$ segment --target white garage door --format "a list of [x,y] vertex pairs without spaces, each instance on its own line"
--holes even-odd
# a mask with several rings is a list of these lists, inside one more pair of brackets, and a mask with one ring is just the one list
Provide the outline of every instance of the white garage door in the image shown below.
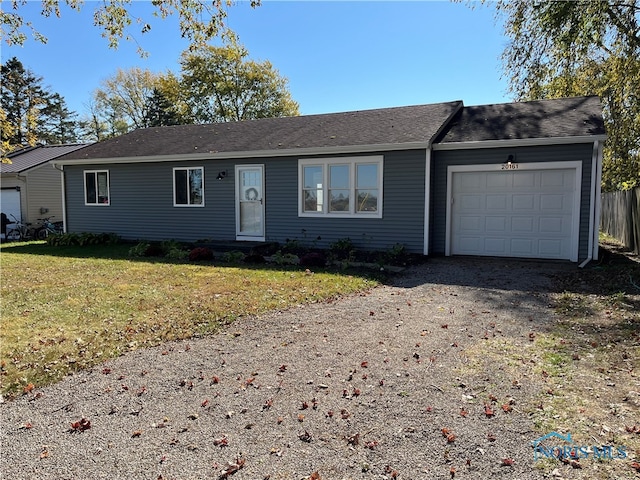
[[0,192],[0,210],[4,213],[11,219],[12,219],[11,215],[14,215],[17,219],[21,219],[21,213],[20,192],[15,189],[2,189]]
[[566,169],[473,171],[452,172],[451,179],[450,254],[474,255],[577,260],[577,223],[579,192],[576,186],[577,168]]

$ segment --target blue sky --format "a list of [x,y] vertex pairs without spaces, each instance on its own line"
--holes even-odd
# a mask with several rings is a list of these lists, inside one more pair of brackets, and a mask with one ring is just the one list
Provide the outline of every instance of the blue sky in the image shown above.
[[[287,77],[292,97],[299,103],[302,115],[460,100],[467,105],[508,102],[512,100],[502,75],[500,56],[507,42],[491,8],[481,6],[471,9],[466,4],[441,1],[416,1],[406,2],[356,1],[266,1],[255,10],[243,1],[229,9],[228,23],[255,61],[269,60],[282,76]],[[136,42],[122,41],[118,50],[111,50],[92,20],[95,2],[87,1],[80,13],[63,8],[61,18],[42,18],[39,13],[40,1],[31,1],[19,11],[49,40],[45,46],[30,38],[23,47],[2,45],[2,63],[15,55],[27,68],[43,78],[43,83],[64,97],[70,109],[82,115],[93,91],[103,79],[113,76],[118,68],[142,67],[155,72],[179,71],[179,57],[188,45],[180,36],[176,21],[152,19],[150,2],[135,1],[131,10],[138,16],[153,20],[151,32],[143,35],[132,29]],[[137,52],[138,44],[150,54],[142,59]]]

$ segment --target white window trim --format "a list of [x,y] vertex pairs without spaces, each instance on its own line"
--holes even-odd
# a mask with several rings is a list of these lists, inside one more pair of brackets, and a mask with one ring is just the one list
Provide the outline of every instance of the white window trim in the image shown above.
[[[188,166],[190,167],[174,167],[172,171],[172,178],[173,200],[173,206],[178,207],[197,208],[205,206],[205,187],[204,166],[198,166],[194,167]],[[190,203],[182,204],[178,204],[176,201],[176,181],[175,177],[176,171],[184,171],[194,170],[198,169],[202,171],[202,204],[194,204]],[[188,179],[188,172],[187,177]]]
[[[311,218],[315,217],[330,218],[382,218],[383,214],[383,180],[384,164],[382,155],[377,155],[373,156],[339,157],[326,158],[299,159],[298,188],[298,216]],[[377,164],[379,173],[377,187],[378,193],[378,211],[369,213],[355,211],[356,180],[355,175],[356,170],[355,167],[360,164]],[[349,212],[329,212],[329,196],[328,198],[329,187],[328,183],[329,177],[329,165],[349,165],[349,187],[350,193]],[[323,173],[322,189],[324,200],[322,212],[310,212],[304,211],[304,167],[308,166],[321,166]]]
[[[83,170],[83,182],[84,194],[85,206],[110,206],[111,195],[110,194],[110,175],[109,170]],[[98,181],[97,177],[99,173],[106,173],[107,179],[107,203],[102,203],[98,202]],[[88,202],[87,193],[87,184],[86,182],[87,174],[93,174],[95,179],[96,197],[96,202]]]

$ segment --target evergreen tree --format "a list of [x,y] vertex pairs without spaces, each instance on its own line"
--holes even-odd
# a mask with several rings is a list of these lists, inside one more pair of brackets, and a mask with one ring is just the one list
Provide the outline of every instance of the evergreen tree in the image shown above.
[[147,114],[145,118],[147,127],[164,126],[177,125],[184,123],[177,112],[176,112],[173,104],[158,88],[154,88],[152,93],[147,100]]
[[12,150],[29,145],[34,145],[38,143],[67,143],[77,141],[77,123],[75,119],[76,114],[68,109],[62,96],[57,93],[51,92],[42,84],[42,77],[37,76],[23,65],[17,58],[13,57],[1,66],[0,115],[2,126],[1,136],[3,157]]
[[38,128],[41,109],[48,103],[48,96],[42,85],[42,78],[37,76],[25,68],[17,58],[13,57],[4,64],[1,68],[0,106],[4,112],[7,121],[14,128],[2,132],[2,141],[14,146],[34,145],[39,139],[39,132]]
[[40,126],[42,130],[41,139],[44,143],[55,144],[73,143],[78,141],[78,123],[76,120],[77,114],[68,110],[64,98],[55,92],[51,96],[47,105],[43,108]]

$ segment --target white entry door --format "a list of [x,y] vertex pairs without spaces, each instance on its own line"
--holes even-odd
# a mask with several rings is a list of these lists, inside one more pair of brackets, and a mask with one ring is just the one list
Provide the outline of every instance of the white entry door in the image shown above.
[[264,241],[265,237],[264,210],[264,165],[245,165],[243,166],[236,166],[236,214],[237,240],[245,240]]
[[579,168],[545,168],[541,165],[520,165],[518,170],[500,170],[486,171],[478,170],[450,172],[450,225],[449,254],[558,259],[577,261],[579,200]]

